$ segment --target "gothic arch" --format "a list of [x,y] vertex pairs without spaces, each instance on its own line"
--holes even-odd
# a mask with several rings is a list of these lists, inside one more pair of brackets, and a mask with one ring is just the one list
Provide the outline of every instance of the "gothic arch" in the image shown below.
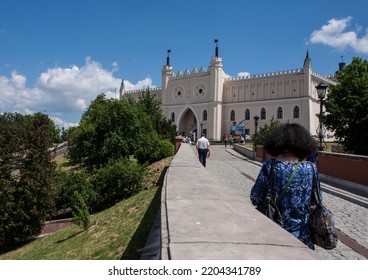
[[200,131],[199,124],[199,118],[196,113],[192,108],[188,107],[184,109],[180,115],[180,116],[178,124],[178,132],[183,136],[193,136],[194,132],[197,138],[198,136],[198,131]]

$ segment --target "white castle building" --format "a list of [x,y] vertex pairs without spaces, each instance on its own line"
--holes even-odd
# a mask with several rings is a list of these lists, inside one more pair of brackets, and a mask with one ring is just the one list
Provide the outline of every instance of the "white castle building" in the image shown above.
[[[229,78],[223,70],[223,60],[218,54],[217,40],[215,40],[216,45],[215,54],[211,59],[208,69],[201,67],[198,71],[195,67],[192,71],[185,70],[184,74],[180,69],[175,75],[169,57],[170,50],[168,50],[166,64],[162,69],[162,83],[161,88],[149,89],[150,93],[160,100],[162,109],[166,117],[176,125],[178,134],[194,137],[202,132],[212,141],[221,141],[225,133],[245,134],[250,135],[255,133],[255,122],[254,117],[259,117],[258,128],[269,122],[272,118],[284,123],[288,122],[301,124],[310,131],[312,135],[318,135],[320,104],[317,93],[316,87],[322,80],[326,85],[337,84],[333,76],[323,76],[312,71],[312,66],[308,51],[304,60],[303,68],[294,70],[232,78]],[[120,99],[129,97],[137,98],[144,90],[124,91],[124,81],[120,90]],[[326,131],[326,139],[333,139],[333,133]]]

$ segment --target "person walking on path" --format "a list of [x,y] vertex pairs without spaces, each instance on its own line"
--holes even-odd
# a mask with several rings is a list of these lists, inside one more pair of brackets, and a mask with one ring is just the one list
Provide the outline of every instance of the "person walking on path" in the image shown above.
[[197,140],[196,146],[198,153],[199,160],[204,167],[206,167],[206,158],[210,156],[210,145],[209,141],[205,136],[205,134],[202,134],[202,137]]
[[233,135],[231,135],[230,138],[230,147],[233,147],[234,139]]
[[[315,249],[311,236],[311,232],[309,222],[311,203],[313,180],[319,180],[316,162],[305,161],[316,149],[316,144],[309,132],[303,126],[296,124],[285,124],[272,130],[266,139],[264,145],[267,153],[271,155],[272,159],[265,160],[254,185],[251,190],[250,199],[253,205],[258,206],[264,202],[268,192],[268,181],[272,178],[275,199],[283,220],[283,228],[307,245],[311,249]],[[274,159],[273,173],[271,169],[271,164]],[[316,177],[315,179],[313,168],[316,172]]]
[[227,148],[228,138],[228,134],[226,133],[223,138],[225,139],[223,139],[224,141],[225,148]]

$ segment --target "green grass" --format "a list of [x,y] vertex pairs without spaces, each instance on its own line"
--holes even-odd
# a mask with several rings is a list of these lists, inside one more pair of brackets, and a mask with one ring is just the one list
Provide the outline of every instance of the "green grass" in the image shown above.
[[147,189],[125,200],[121,201],[110,208],[97,214],[91,215],[91,219],[94,223],[88,230],[84,231],[75,225],[71,225],[61,230],[43,237],[38,238],[26,244],[11,251],[5,252],[0,252],[0,260],[112,260],[127,259],[132,260],[139,259],[140,257],[160,205],[161,188],[164,174],[171,161],[171,157],[151,166],[148,178],[146,180]]

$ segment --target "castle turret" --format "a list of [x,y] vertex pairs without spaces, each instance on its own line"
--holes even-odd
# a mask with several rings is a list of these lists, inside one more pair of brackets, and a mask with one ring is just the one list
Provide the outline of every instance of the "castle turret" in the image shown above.
[[170,48],[167,52],[166,65],[163,66],[162,73],[162,81],[161,85],[162,99],[162,104],[166,104],[166,96],[169,79],[172,77],[173,73],[172,67],[170,64],[170,59],[169,55],[171,51]]
[[223,66],[222,59],[219,55],[218,45],[218,41],[216,38],[214,41],[216,45],[215,52],[215,56],[212,57],[209,69],[210,75],[211,75],[210,82],[211,88],[212,86],[211,92],[213,95],[213,100],[222,102],[223,80]]
[[222,98],[223,90],[224,76],[222,59],[219,55],[218,42],[217,38],[213,41],[216,45],[215,50],[215,56],[212,57],[209,69],[210,77],[210,93],[212,97],[213,112],[213,117],[214,121],[212,123],[213,139],[220,140],[221,138],[221,126],[217,125],[222,123]]
[[345,68],[346,64],[347,63],[343,62],[343,56],[341,56],[341,62],[339,64],[339,70],[335,72],[336,74]]

